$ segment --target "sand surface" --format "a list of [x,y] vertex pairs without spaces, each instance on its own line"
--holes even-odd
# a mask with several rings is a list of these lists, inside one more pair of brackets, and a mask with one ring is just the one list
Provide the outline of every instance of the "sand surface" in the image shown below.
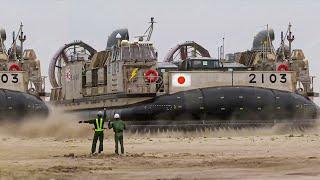
[[0,179],[134,179],[320,179],[320,141],[319,130],[305,131],[289,131],[282,133],[266,130],[225,130],[212,132],[190,133],[186,134],[180,133],[163,133],[155,135],[146,134],[142,135],[136,134],[125,134],[125,155],[121,156],[113,155],[114,147],[111,131],[106,131],[104,155],[94,156],[89,155],[91,144],[92,132],[89,127],[71,123],[76,128],[70,129],[68,124],[60,127],[53,123],[45,129],[48,134],[37,134],[42,128],[33,124],[22,127],[11,126],[1,130],[0,135]]

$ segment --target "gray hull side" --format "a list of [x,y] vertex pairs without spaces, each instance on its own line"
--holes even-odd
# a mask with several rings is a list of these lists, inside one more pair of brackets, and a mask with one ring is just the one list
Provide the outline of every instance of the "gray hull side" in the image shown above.
[[[318,106],[309,99],[299,94],[283,91],[253,87],[216,87],[214,88],[205,88],[176,93],[171,95],[164,95],[136,104],[126,107],[108,110],[108,116],[112,117],[114,113],[119,113],[122,119],[129,122],[133,125],[170,125],[205,124],[220,125],[224,124],[231,125],[237,124],[246,125],[254,125],[273,124],[276,122],[292,122],[303,123],[313,121],[318,117]],[[89,110],[92,117],[95,115],[96,110]]]
[[35,96],[22,92],[4,89],[0,89],[0,104],[1,102],[0,111],[0,120],[20,120],[24,118],[29,117],[39,116],[44,117],[48,116],[49,111],[48,108],[44,102],[39,98]]

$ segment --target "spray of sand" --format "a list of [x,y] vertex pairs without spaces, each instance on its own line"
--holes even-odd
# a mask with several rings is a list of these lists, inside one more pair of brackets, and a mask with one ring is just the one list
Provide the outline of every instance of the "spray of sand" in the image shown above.
[[51,108],[51,112],[49,117],[45,119],[37,119],[35,118],[31,119],[27,119],[17,122],[8,121],[4,121],[0,122],[0,135],[21,137],[32,138],[46,137],[65,138],[79,138],[92,136],[92,127],[88,125],[79,125],[77,120],[82,120],[78,116],[66,113],[59,109]]
[[[0,122],[0,135],[9,136],[21,137],[26,138],[34,138],[51,137],[59,139],[74,138],[92,138],[93,131],[92,129],[92,125],[86,124],[78,124],[78,120],[85,120],[80,117],[74,114],[64,113],[61,109],[52,108],[50,115],[47,119],[28,119],[18,122],[8,122],[4,121]],[[271,128],[255,128],[231,129],[228,128],[211,130],[207,129],[203,131],[181,132],[174,132],[170,131],[154,133],[125,133],[128,138],[144,137],[148,138],[153,137],[162,137],[166,138],[175,137],[224,137],[247,136],[261,136],[291,134],[303,134],[307,133],[320,134],[319,126],[314,128],[301,130],[302,129],[292,128],[281,125],[277,125]],[[112,131],[107,129],[105,137],[112,138]]]
[[211,129],[207,129],[199,131],[191,131],[187,132],[175,131],[168,131],[153,133],[148,132],[146,133],[141,133],[137,132],[128,134],[129,136],[134,138],[138,138],[142,136],[149,138],[167,138],[176,137],[180,138],[197,137],[239,137],[258,136],[262,136],[285,135],[296,135],[311,134],[315,134],[320,135],[320,120],[317,120],[316,126],[306,128],[294,127],[290,125],[286,124],[277,124],[272,127],[260,128],[249,128],[251,127],[238,129],[231,128]]

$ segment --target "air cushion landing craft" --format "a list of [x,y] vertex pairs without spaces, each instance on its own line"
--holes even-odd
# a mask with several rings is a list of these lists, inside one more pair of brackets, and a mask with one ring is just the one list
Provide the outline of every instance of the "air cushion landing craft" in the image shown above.
[[22,92],[5,89],[0,89],[0,100],[1,104],[0,111],[0,120],[20,120],[25,118],[38,116],[39,117],[44,117],[48,116],[49,111],[48,108],[44,102],[39,97]]
[[153,29],[154,19],[152,18],[148,30],[136,40],[130,40],[128,30],[124,29],[116,30],[109,36],[107,48],[99,52],[83,42],[79,41],[65,45],[59,50],[51,61],[49,78],[51,82],[55,82],[51,91],[51,103],[62,108],[68,112],[79,112],[85,117],[89,115],[94,116],[96,111],[106,107],[110,119],[116,112],[130,125],[129,129],[188,129],[193,130],[198,128],[215,127],[271,126],[277,123],[290,123],[295,125],[308,126],[313,125],[318,115],[318,107],[311,99],[319,94],[313,91],[313,77],[309,75],[309,65],[302,50],[298,49],[291,50],[292,39],[291,24],[287,31],[291,33],[286,37],[290,46],[286,46],[286,39],[281,35],[281,46],[275,51],[272,43],[275,37],[273,29],[263,30],[255,36],[251,50],[224,55],[224,46],[219,47],[218,58],[213,58],[208,51],[198,43],[191,41],[181,43],[171,49],[162,61],[158,62],[158,54],[150,40]]
[[[4,44],[6,37],[6,33],[4,29],[0,29],[0,101],[1,105],[0,110],[0,120],[20,120],[29,117],[36,117],[34,116],[46,117],[49,112],[48,108],[45,103],[40,97],[44,95],[44,77],[41,77],[40,62],[37,58],[34,49],[23,49],[23,44],[26,38],[22,29],[23,25],[21,24],[17,37],[13,32],[13,39],[12,46],[7,50]],[[20,39],[20,46],[17,45],[17,39]]]

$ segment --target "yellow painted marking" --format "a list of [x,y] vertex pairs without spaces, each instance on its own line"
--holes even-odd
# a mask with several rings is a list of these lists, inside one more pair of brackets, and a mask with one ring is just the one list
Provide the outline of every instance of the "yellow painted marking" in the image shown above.
[[137,73],[139,69],[140,68],[136,68],[132,70],[134,71],[131,72],[131,78],[130,76],[129,81],[135,77],[136,77]]

